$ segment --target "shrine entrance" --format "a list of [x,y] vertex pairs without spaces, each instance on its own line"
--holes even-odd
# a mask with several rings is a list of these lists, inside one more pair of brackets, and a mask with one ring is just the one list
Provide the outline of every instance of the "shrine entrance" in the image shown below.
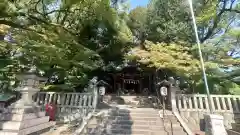
[[136,93],[140,93],[139,88],[140,90],[139,84],[140,84],[139,80],[128,79],[124,79],[126,80],[122,80],[124,81],[124,85],[123,88],[130,93],[134,93],[132,94]]
[[140,94],[141,92],[141,78],[140,78],[136,76],[130,76],[132,75],[127,76],[125,73],[125,76],[120,79],[119,83],[118,92],[122,92],[122,94],[132,94],[130,95],[134,94],[132,95],[136,94]]
[[120,71],[116,73],[111,73],[111,75],[113,79],[113,85],[112,83],[113,88],[112,92],[116,93],[118,95],[142,95],[150,92],[152,84],[151,83],[152,78],[152,74],[140,71],[135,67],[131,66],[130,67],[126,67],[124,68]]

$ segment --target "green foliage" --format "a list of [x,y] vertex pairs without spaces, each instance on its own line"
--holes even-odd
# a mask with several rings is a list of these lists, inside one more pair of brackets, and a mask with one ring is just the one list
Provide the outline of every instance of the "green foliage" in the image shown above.
[[58,92],[75,92],[74,88],[71,87],[73,86],[63,85],[48,85],[44,87],[40,90],[45,92],[48,91],[53,92],[51,91]]
[[[128,55],[127,59],[136,60],[141,63],[157,69],[169,69],[173,71],[178,75],[183,76],[190,85],[190,91],[204,93],[204,85],[200,68],[198,48],[195,44],[195,37],[192,26],[192,20],[188,3],[178,0],[163,1],[151,0],[147,8],[135,8],[130,14],[134,21],[130,22],[129,27],[133,30],[139,30],[143,28],[147,35],[146,39],[152,42],[147,42],[145,46],[141,48],[134,48],[130,56]],[[238,86],[238,84],[228,77],[226,78],[227,74],[225,70],[234,67],[239,66],[239,57],[234,56],[239,54],[238,36],[239,32],[233,25],[238,23],[236,18],[239,18],[239,2],[225,0],[221,1],[211,0],[206,1],[204,0],[196,0],[193,4],[197,21],[199,36],[202,44],[201,47],[207,73],[209,86],[212,93],[236,93]],[[147,10],[147,18],[145,19],[144,11],[141,19],[140,14],[141,9],[143,11]],[[187,48],[185,51],[178,48]],[[182,44],[181,41],[185,41],[185,44]]]
[[12,56],[14,52],[15,51],[11,51],[16,49],[16,48],[10,44],[4,41],[0,41],[0,88],[1,92],[5,92],[13,90],[13,88],[17,85],[16,74],[17,73],[19,72],[19,68],[18,61],[14,58]]
[[[52,75],[58,78],[43,90],[57,90],[55,89],[67,90],[66,86],[72,88],[83,86],[87,83],[88,79],[95,71],[99,73],[108,70],[112,70],[123,63],[125,58],[136,61],[150,68],[157,69],[166,69],[171,71],[182,77],[190,84],[190,88],[197,92],[204,93],[203,83],[201,70],[199,62],[199,56],[197,48],[188,4],[180,0],[169,0],[165,1],[151,0],[147,7],[138,7],[132,10],[128,14],[128,3],[122,3],[118,0],[23,0],[14,1],[2,0],[0,3],[0,36],[10,34],[15,41],[10,43],[3,41],[0,42],[0,81],[0,87],[5,90],[12,89],[17,83],[14,75],[27,69],[32,65],[37,66],[38,71],[42,73],[51,80]],[[240,61],[238,56],[239,52],[239,45],[240,33],[238,29],[234,27],[238,24],[240,9],[239,2],[227,0],[218,1],[216,0],[198,0],[193,3],[197,20],[198,30],[210,88],[212,93],[226,93],[235,94],[239,92],[239,67]],[[231,69],[229,72],[224,69]]]
[[154,44],[154,43],[147,41],[145,47],[146,49],[135,48],[130,52],[132,52],[129,57],[138,60],[138,62],[143,63],[141,64],[146,64],[150,67],[154,67],[156,69],[169,69],[175,72],[180,75],[184,76],[189,76],[194,73],[199,72],[200,69],[198,60],[193,58],[188,52],[189,50],[190,49],[181,45],[173,43],[169,44],[163,43]]
[[171,0],[165,1],[151,0],[151,1],[148,7],[147,21],[148,37],[147,39],[154,42],[164,42],[169,43],[175,41],[186,41],[193,42],[194,38],[191,19],[189,13],[187,9],[187,5],[184,5],[182,0]]
[[[16,2],[14,1],[6,1],[6,0],[0,3],[1,11],[0,10],[1,18],[0,16],[1,33],[5,34],[9,32],[7,28],[12,27],[11,34],[15,42],[14,44],[8,44],[12,47],[17,46],[13,51],[20,55],[14,56],[7,56],[7,58],[14,57],[20,70],[29,68],[29,66],[34,65],[49,78],[53,75],[58,75],[58,82],[63,82],[72,87],[83,85],[88,81],[88,73],[98,68],[103,67],[109,62],[108,58],[111,57],[116,59],[122,55],[125,51],[124,47],[128,43],[132,41],[132,35],[120,13],[110,6],[110,0],[90,0],[86,1],[76,0],[63,0],[59,1],[55,0],[35,0],[27,1],[21,0]],[[1,47],[5,50],[5,45]]]
[[147,18],[147,8],[143,7],[136,7],[136,8],[130,11],[129,16],[128,25],[131,30],[133,34],[137,39],[138,40],[146,40],[143,38],[145,38],[144,36],[147,32],[147,28],[146,24]]

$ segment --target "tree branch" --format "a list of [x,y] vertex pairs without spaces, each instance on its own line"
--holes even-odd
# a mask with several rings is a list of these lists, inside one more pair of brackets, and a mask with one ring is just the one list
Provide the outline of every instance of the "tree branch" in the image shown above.
[[236,0],[231,0],[230,10],[231,8],[232,10],[233,5]]
[[225,9],[224,11],[232,12],[239,13],[240,13],[240,10],[232,9]]
[[213,25],[212,28],[210,28],[205,36],[201,39],[200,38],[201,43],[202,43],[213,35],[214,30],[218,27],[218,26],[219,21],[220,23],[221,17],[225,11],[226,7],[226,1],[224,1],[223,7],[216,17],[215,17],[213,21]]
[[0,24],[4,24],[10,26],[14,28],[18,28],[30,31],[33,31],[39,33],[40,34],[44,34],[41,32],[37,31],[33,29],[28,28],[23,25],[18,24],[11,21],[4,20],[0,20]]

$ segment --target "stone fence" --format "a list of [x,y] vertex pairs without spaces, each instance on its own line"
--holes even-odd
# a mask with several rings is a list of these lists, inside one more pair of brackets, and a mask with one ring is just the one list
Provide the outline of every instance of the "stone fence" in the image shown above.
[[93,113],[95,110],[97,104],[98,96],[97,98],[97,93],[89,92],[91,93],[66,93],[46,92],[38,92],[33,98],[34,101],[39,105],[43,107],[45,107],[46,104],[51,103],[55,104],[57,108],[57,116],[58,120],[63,121],[72,121],[77,119],[80,118],[86,117],[89,113]]
[[210,102],[210,104],[207,95],[203,94],[176,94],[176,105],[179,112],[182,118],[190,125],[195,126],[191,128],[197,129],[197,127],[201,128],[203,126],[202,121],[203,123],[203,115],[206,113],[210,112],[209,106],[211,103],[213,111],[215,114],[219,114],[224,116],[224,123],[227,129],[232,129],[236,128],[236,125],[239,125],[240,121],[240,95],[211,95]]

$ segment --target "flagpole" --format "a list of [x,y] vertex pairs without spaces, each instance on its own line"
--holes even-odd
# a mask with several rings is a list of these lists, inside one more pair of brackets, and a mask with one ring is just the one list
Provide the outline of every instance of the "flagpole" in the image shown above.
[[213,111],[212,105],[211,98],[208,85],[207,78],[205,70],[205,67],[202,55],[201,46],[200,40],[199,39],[198,32],[197,28],[196,21],[194,13],[192,4],[192,0],[188,0],[189,6],[190,6],[190,10],[192,18],[194,28],[196,39],[197,44],[198,48],[199,55],[200,59],[201,66],[204,79],[205,87],[207,94],[209,105],[210,112],[212,115]]

